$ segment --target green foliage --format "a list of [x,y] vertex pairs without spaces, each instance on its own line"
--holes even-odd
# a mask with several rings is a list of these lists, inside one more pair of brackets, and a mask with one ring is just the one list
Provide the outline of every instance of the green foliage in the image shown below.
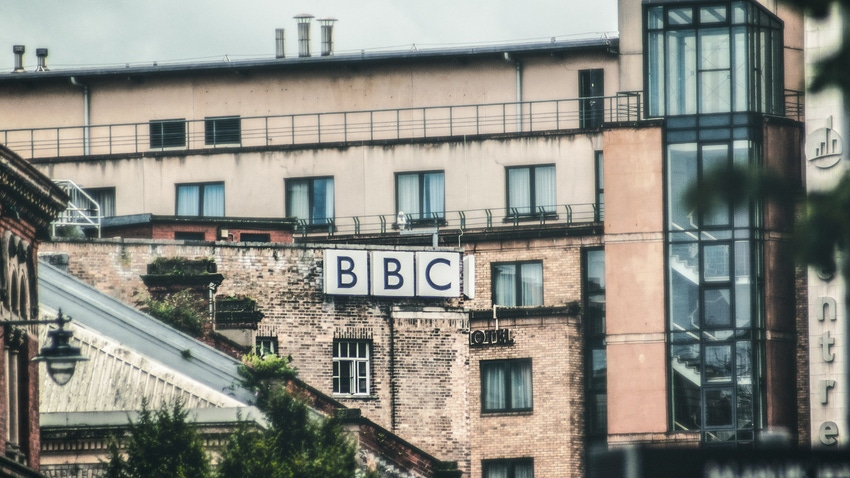
[[244,366],[240,370],[244,386],[257,392],[257,405],[264,413],[270,425],[266,430],[255,430],[242,425],[230,439],[217,470],[218,476],[225,478],[234,478],[262,476],[276,478],[347,478],[355,476],[356,464],[354,446],[337,420],[322,417],[309,410],[305,403],[290,394],[286,389],[286,381],[295,376],[295,371],[288,365],[288,360],[274,356],[259,357],[254,354],[243,357]]
[[203,478],[212,476],[210,470],[209,459],[204,451],[202,442],[196,431],[186,420],[188,412],[184,409],[181,402],[177,401],[170,407],[163,404],[159,410],[151,411],[148,407],[147,402],[143,400],[143,405],[137,422],[129,425],[130,436],[126,451],[126,460],[123,456],[115,439],[110,442],[108,450],[110,458],[107,464],[106,478],[147,478],[156,476],[182,478]]
[[208,258],[193,260],[187,259],[183,257],[158,257],[148,266],[151,273],[166,275],[195,275],[206,274],[215,270],[215,263],[214,259]]
[[205,302],[187,289],[173,294],[169,294],[161,300],[156,300],[149,297],[142,302],[143,309],[152,316],[177,329],[197,337],[202,335],[204,319]]

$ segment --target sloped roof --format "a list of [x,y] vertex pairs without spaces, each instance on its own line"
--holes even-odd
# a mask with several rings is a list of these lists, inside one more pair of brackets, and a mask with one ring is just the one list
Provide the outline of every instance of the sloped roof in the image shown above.
[[140,409],[142,396],[155,406],[161,401],[183,396],[187,407],[236,407],[249,405],[253,398],[252,393],[238,385],[240,378],[237,372],[240,362],[87,285],[45,262],[39,261],[39,298],[42,314],[51,317],[61,308],[64,315],[71,317],[75,338],[81,341],[82,352],[90,361],[78,363],[75,375],[65,387],[59,387],[43,374],[41,384],[41,412],[117,411]]

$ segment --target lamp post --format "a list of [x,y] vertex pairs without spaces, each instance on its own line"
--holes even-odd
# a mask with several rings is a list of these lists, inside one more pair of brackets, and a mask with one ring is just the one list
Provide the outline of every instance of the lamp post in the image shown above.
[[41,348],[40,353],[32,361],[46,363],[48,374],[55,383],[60,386],[65,385],[73,376],[77,362],[89,360],[80,354],[80,348],[71,345],[70,340],[73,336],[73,332],[64,329],[64,325],[72,320],[64,317],[60,309],[56,318],[52,320],[24,320],[0,322],[5,326],[47,324],[56,324],[58,328],[48,331],[49,345]]

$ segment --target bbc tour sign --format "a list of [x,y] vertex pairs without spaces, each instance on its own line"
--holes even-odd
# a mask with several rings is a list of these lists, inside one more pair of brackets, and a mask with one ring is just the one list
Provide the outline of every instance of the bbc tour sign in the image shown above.
[[[393,297],[414,297],[445,298],[458,297],[461,292],[461,254],[453,252],[421,251],[377,251],[326,249],[324,253],[324,293],[334,295]],[[464,279],[464,293],[469,297],[471,293],[467,293],[475,281],[465,274]],[[465,271],[468,268],[474,271],[470,256],[463,259]]]

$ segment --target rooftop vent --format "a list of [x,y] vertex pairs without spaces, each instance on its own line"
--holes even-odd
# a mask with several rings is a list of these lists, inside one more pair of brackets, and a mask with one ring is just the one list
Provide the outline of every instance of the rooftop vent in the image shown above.
[[338,20],[334,18],[326,17],[317,19],[321,26],[321,56],[329,56],[333,55],[333,31],[334,23]]
[[297,20],[298,26],[298,41],[299,57],[311,57],[310,48],[310,24],[314,16],[309,14],[300,14],[293,17]]
[[49,70],[46,63],[46,59],[48,55],[48,48],[36,48],[36,54],[38,63],[37,66],[36,71],[47,71]]
[[15,66],[13,72],[18,73],[24,72],[23,61],[23,56],[25,52],[25,45],[13,45],[13,52],[15,56]]
[[285,58],[285,36],[284,38],[285,29],[279,28],[275,30],[275,50],[276,58]]

